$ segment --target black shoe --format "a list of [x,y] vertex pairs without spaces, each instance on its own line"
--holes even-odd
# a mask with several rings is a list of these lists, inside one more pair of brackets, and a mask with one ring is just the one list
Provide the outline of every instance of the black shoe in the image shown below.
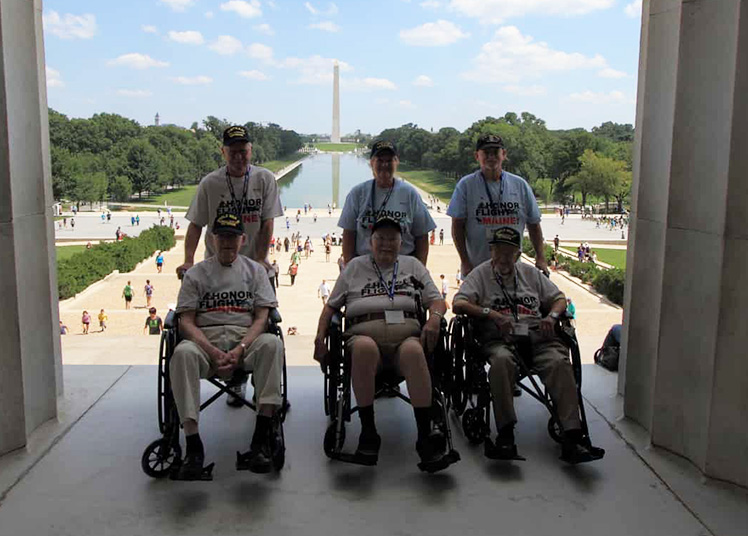
[[605,453],[604,449],[591,446],[588,441],[579,438],[571,437],[573,438],[566,437],[562,445],[562,452],[560,459],[572,465],[594,461],[602,459]]
[[520,397],[522,394],[522,390],[520,387],[518,382],[514,384],[513,391],[513,396],[516,397]]
[[514,436],[514,425],[510,424],[500,428],[497,435],[495,444],[488,437],[484,442],[484,454],[487,458],[497,460],[508,460],[523,459],[518,454]]
[[354,455],[355,459],[355,463],[372,466],[377,464],[378,460],[378,455],[381,445],[381,437],[375,432],[362,431],[360,435],[357,449]]
[[268,442],[262,442],[264,443],[252,445],[247,453],[242,454],[237,451],[236,469],[239,471],[248,470],[254,473],[263,474],[270,472],[273,468],[272,459]]
[[416,449],[421,461],[418,466],[421,471],[432,473],[442,470],[448,467],[451,462],[451,458],[447,456],[444,447],[444,442],[440,434],[430,434],[427,438],[417,441],[416,445]]
[[204,467],[204,455],[187,454],[182,462],[178,465],[174,467],[170,475],[170,480],[183,481],[211,481],[214,464],[212,463]]

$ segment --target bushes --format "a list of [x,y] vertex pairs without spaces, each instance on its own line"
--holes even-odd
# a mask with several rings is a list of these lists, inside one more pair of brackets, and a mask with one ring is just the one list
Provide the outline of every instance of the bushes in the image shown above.
[[[566,271],[571,275],[580,279],[585,283],[590,285],[598,292],[615,304],[622,306],[625,276],[624,270],[618,269],[602,269],[592,263],[583,263],[571,258],[558,255],[558,268]],[[528,239],[524,237],[522,247],[523,253],[534,258],[535,253],[531,243]],[[550,259],[553,249],[549,246],[544,247],[546,259]]]
[[126,237],[122,241],[114,243],[102,243],[64,260],[59,261],[57,266],[58,284],[58,295],[61,300],[71,297],[80,292],[93,283],[101,279],[115,270],[122,272],[129,272],[140,262],[151,255],[157,250],[167,250],[173,247],[176,242],[173,229],[163,226],[156,226],[142,232],[139,236],[134,238]]

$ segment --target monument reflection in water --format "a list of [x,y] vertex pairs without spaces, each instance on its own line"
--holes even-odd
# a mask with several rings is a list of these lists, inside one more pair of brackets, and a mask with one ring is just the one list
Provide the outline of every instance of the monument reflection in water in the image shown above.
[[334,203],[340,209],[350,189],[357,184],[373,177],[367,159],[353,154],[326,153],[311,156],[305,159],[301,165],[278,181],[282,204],[290,208],[300,208],[306,203],[312,205],[319,214],[327,210],[327,205]]

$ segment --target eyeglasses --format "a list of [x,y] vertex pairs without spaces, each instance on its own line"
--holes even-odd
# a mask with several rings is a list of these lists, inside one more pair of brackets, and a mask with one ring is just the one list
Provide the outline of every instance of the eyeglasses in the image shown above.
[[394,243],[401,239],[400,238],[399,236],[389,237],[385,237],[377,234],[373,234],[375,235],[372,235],[372,239],[378,241],[378,242],[389,243]]

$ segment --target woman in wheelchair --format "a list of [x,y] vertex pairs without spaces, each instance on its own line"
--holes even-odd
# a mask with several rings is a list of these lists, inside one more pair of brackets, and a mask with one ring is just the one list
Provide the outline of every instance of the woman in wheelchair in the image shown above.
[[550,280],[534,267],[518,262],[520,256],[521,234],[511,227],[503,227],[496,230],[489,239],[491,258],[474,269],[464,281],[453,302],[453,312],[471,317],[475,323],[474,333],[490,368],[488,375],[497,431],[495,444],[488,439],[485,443],[485,455],[492,459],[519,459],[514,437],[514,427],[517,420],[513,402],[513,392],[517,370],[516,360],[521,360],[538,375],[546,387],[556,410],[563,431],[562,444],[562,459],[571,463],[587,462],[599,458],[598,451],[586,441],[582,429],[577,391],[573,369],[568,357],[568,349],[556,335],[556,324],[566,308],[565,296]]
[[[356,453],[349,461],[371,466],[377,463],[381,440],[376,428],[374,414],[375,383],[378,371],[391,369],[405,379],[414,411],[418,434],[416,449],[421,461],[418,468],[430,472],[444,469],[455,460],[444,449],[444,438],[432,432],[432,381],[426,357],[436,346],[446,305],[425,267],[414,257],[398,255],[402,241],[400,224],[395,220],[385,217],[377,220],[371,229],[371,254],[352,259],[338,279],[321,315],[316,336],[314,357],[325,372],[329,357],[326,339],[331,320],[336,311],[345,308],[346,330],[343,335],[346,355],[350,356],[352,384],[361,423],[361,432]],[[414,295],[420,286],[423,304],[429,311],[429,317],[421,329]]]
[[180,316],[180,332],[183,339],[175,348],[169,364],[172,391],[186,440],[186,457],[171,475],[174,480],[208,480],[213,466],[204,467],[204,451],[198,428],[200,408],[200,380],[217,376],[227,380],[237,369],[252,370],[258,407],[258,414],[249,452],[238,456],[237,468],[264,474],[272,469],[273,431],[272,418],[282,403],[281,378],[284,362],[282,341],[273,334],[265,333],[270,309],[278,305],[263,266],[237,253],[245,239],[241,220],[232,213],[218,216],[213,227],[216,246],[216,255],[197,264],[187,271],[179,294],[176,311]]

